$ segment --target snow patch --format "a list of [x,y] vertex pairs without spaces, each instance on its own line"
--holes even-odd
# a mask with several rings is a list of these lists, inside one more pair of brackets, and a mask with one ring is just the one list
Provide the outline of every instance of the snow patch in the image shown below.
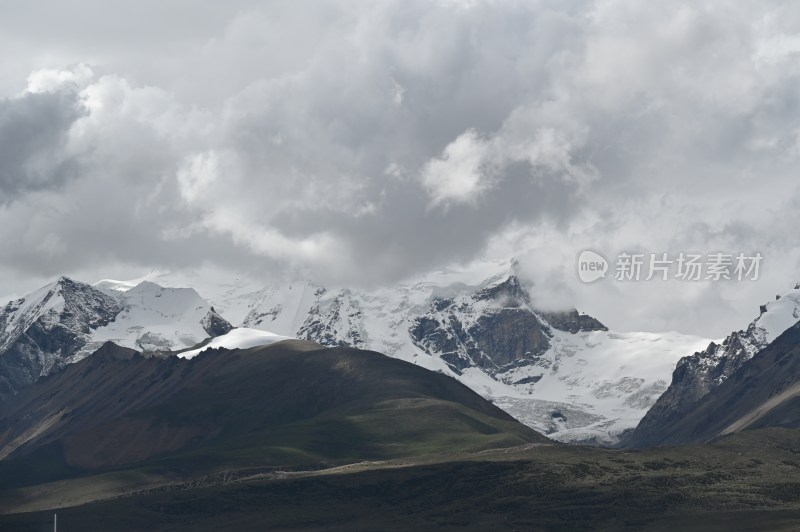
[[246,349],[254,347],[270,345],[274,343],[286,340],[293,339],[292,337],[280,335],[265,331],[247,328],[238,328],[233,330],[226,334],[213,339],[206,345],[200,348],[178,354],[180,358],[190,359],[209,349],[216,349],[221,348],[230,349]]

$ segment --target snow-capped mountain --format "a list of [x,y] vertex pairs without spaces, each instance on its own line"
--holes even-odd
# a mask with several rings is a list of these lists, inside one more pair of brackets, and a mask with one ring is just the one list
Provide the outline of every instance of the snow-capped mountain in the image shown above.
[[63,277],[21,299],[7,303],[0,311],[0,397],[6,396],[33,382],[41,376],[63,367],[67,360],[86,344],[92,331],[111,322],[121,310],[120,304],[112,297],[88,286]]
[[[306,282],[276,283],[266,287],[253,280],[206,277],[188,278],[159,273],[132,282],[104,280],[91,287],[69,280],[98,319],[79,319],[81,326],[63,326],[79,339],[51,352],[35,341],[27,352],[29,360],[42,360],[39,366],[28,362],[28,374],[23,380],[13,373],[12,379],[24,385],[66,364],[83,358],[108,341],[143,351],[181,351],[228,332],[233,325],[286,337],[312,340],[327,346],[340,345],[374,350],[455,377],[526,424],[558,440],[615,443],[622,431],[633,428],[666,388],[677,360],[708,345],[709,339],[675,333],[615,333],[591,316],[576,311],[552,312],[537,310],[535,298],[518,276],[514,262],[438,272],[403,284],[371,290],[324,286]],[[2,331],[29,330],[17,324],[36,321],[7,312]],[[7,308],[47,308],[34,303],[35,293]],[[47,317],[48,322],[65,324],[74,313]],[[0,352],[0,368],[17,359]],[[186,285],[198,289],[213,305]]]
[[207,338],[225,334],[232,329],[232,325],[219,315],[210,304],[206,301],[192,288],[166,288],[148,281],[144,281],[126,291],[118,290],[109,291],[111,282],[107,280],[97,284],[105,289],[107,294],[116,292],[116,298],[123,309],[113,321],[93,332],[91,339],[76,355],[76,361],[97,349],[105,342],[112,341],[118,345],[144,351],[173,351],[195,346]]
[[761,306],[760,314],[746,329],[733,332],[720,343],[712,342],[704,349],[681,359],[676,367],[669,387],[642,419],[635,430],[625,436],[625,444],[631,446],[645,446],[654,444],[662,440],[664,426],[682,418],[695,407],[700,400],[727,380],[755,355],[764,349],[789,328],[800,320],[800,284],[785,294],[776,296],[776,300]]
[[[634,427],[665,389],[678,359],[708,345],[709,339],[675,333],[617,333],[607,330],[596,318],[577,312],[541,312],[517,275],[513,261],[499,264],[483,264],[478,268],[438,272],[400,285],[372,290],[322,286],[306,282],[289,282],[260,288],[244,279],[218,281],[196,287],[236,325],[290,337],[312,340],[325,345],[345,345],[374,350],[454,377],[492,401],[529,426],[559,440],[614,443],[622,431]],[[179,286],[188,282],[203,283],[203,279],[154,275],[153,280],[163,285]]]
[[16,393],[20,389],[72,362],[78,361],[97,349],[107,340],[143,351],[183,349],[194,346],[208,337],[226,333],[232,326],[192,289],[163,288],[146,281],[124,292],[101,285],[102,290],[61,276],[57,281],[0,308],[0,398]]

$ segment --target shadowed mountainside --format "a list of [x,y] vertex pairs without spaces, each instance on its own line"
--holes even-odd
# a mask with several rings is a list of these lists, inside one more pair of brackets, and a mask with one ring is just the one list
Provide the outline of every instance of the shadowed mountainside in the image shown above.
[[146,356],[108,343],[94,355],[36,383],[0,407],[0,489],[95,472],[156,465],[186,477],[211,473],[222,469],[277,466],[319,466],[424,454],[447,450],[474,450],[550,441],[520,423],[454,379],[378,353],[347,348],[325,348],[308,341],[284,341],[264,348],[208,351],[190,360]]
[[679,444],[708,441],[716,437],[743,430],[771,427],[800,428],[800,324],[794,324],[773,342],[746,362],[719,386],[693,404],[690,410],[679,417],[673,416],[655,427],[652,422],[637,428],[625,438],[625,446],[632,447]]

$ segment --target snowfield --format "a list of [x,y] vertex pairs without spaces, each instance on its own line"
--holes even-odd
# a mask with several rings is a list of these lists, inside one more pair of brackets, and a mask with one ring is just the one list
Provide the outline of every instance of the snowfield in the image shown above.
[[108,340],[122,346],[144,351],[179,350],[195,346],[208,338],[209,334],[204,326],[204,321],[212,310],[212,306],[192,288],[166,288],[149,281],[143,281],[125,290],[130,283],[119,283],[113,288],[106,281],[102,287],[104,292],[115,297],[123,309],[114,321],[92,333],[92,339],[74,358],[79,360],[97,349]]
[[274,334],[266,331],[244,328],[237,328],[224,335],[214,338],[206,345],[200,348],[183,352],[177,355],[181,358],[190,359],[198,355],[207,350],[221,348],[230,349],[247,349],[260,346],[266,346],[280,341],[293,339],[293,338]]
[[571,333],[555,330],[553,346],[544,356],[552,365],[543,371],[532,370],[528,367],[510,371],[508,376],[514,383],[525,377],[541,375],[540,381],[520,394],[506,394],[495,397],[494,402],[525,423],[559,441],[589,441],[606,444],[614,444],[622,431],[634,427],[668,386],[677,361],[682,357],[703,349],[708,345],[709,339],[672,332],[663,334],[645,333],[618,333],[603,331]]

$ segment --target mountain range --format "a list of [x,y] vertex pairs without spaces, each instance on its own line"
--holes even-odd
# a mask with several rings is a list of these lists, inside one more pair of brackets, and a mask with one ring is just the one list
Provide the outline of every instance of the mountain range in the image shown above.
[[[444,271],[392,287],[369,290],[322,286],[307,282],[283,282],[266,286],[249,279],[189,279],[158,273],[135,281],[104,280],[91,285],[62,277],[51,284],[0,308],[0,399],[10,397],[37,380],[86,357],[108,341],[146,353],[178,353],[204,346],[210,338],[221,337],[216,347],[240,347],[243,336],[251,339],[246,347],[267,343],[261,333],[313,341],[321,345],[370,349],[455,378],[530,427],[558,441],[610,445],[620,443],[635,446],[657,444],[664,424],[683,417],[699,401],[800,318],[800,289],[791,290],[762,307],[760,315],[744,329],[733,333],[721,341],[676,333],[634,333],[609,331],[598,319],[575,310],[555,312],[537,309],[536,288],[524,283],[513,262],[483,264],[478,268]],[[224,336],[236,327],[236,338]],[[190,281],[199,289],[186,288]]]
[[84,357],[108,341],[146,353],[171,353],[184,351],[236,327],[269,332],[283,337],[310,340],[323,345],[370,349],[455,378],[530,427],[559,441],[615,444],[623,432],[634,427],[666,388],[677,360],[708,345],[709,339],[675,333],[625,333],[609,331],[599,320],[575,310],[555,312],[537,309],[535,293],[521,279],[513,261],[468,270],[439,272],[398,286],[369,290],[321,286],[306,282],[290,282],[264,286],[248,280],[194,281],[197,289],[185,288],[190,280],[160,273],[135,281],[104,280],[90,285],[64,278],[5,307],[0,313],[0,397],[9,397],[34,381]]
[[[614,333],[594,318],[575,310],[556,312],[537,309],[536,287],[527,285],[512,267],[480,278],[449,274],[377,291],[329,288],[301,282],[259,288],[240,280],[198,287],[213,303],[180,280],[163,275],[127,282],[106,280],[90,285],[64,278],[3,307],[0,364],[6,393],[0,400],[0,529],[39,530],[51,525],[54,510],[70,529],[215,530],[235,523],[236,529],[429,529],[710,530],[747,529],[795,530],[800,514],[797,451],[800,439],[800,287],[765,305],[750,325],[719,342],[674,334]],[[613,444],[623,449],[562,444],[552,440]]]

